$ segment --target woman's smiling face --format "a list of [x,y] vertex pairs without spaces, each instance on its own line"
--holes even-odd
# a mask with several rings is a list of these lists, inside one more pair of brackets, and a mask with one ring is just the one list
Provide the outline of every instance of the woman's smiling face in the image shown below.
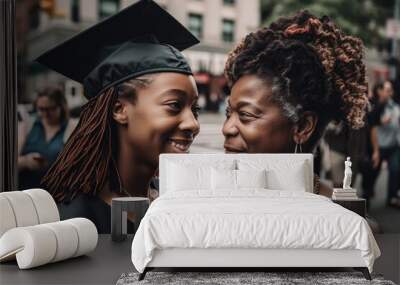
[[151,75],[151,81],[147,86],[138,89],[134,103],[126,104],[127,123],[126,134],[126,138],[130,146],[141,159],[158,165],[158,158],[160,153],[187,153],[192,142],[195,137],[199,132],[200,127],[197,119],[198,115],[198,104],[197,106],[198,92],[193,76],[176,73],[160,73]]
[[270,86],[255,75],[245,75],[238,80],[233,86],[228,101],[226,116],[222,131],[225,138],[224,148],[226,152],[265,153],[284,153],[293,152],[294,147],[293,138],[293,125],[282,113],[281,107],[272,100],[272,91]]

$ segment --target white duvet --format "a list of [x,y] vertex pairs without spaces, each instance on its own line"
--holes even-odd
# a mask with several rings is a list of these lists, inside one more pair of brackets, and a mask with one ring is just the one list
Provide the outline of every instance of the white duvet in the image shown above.
[[176,248],[227,248],[322,249],[359,249],[367,267],[371,273],[374,261],[381,254],[366,220],[354,213],[334,203],[326,197],[305,192],[268,190],[262,189],[250,189],[230,192],[208,195],[204,192],[200,194],[196,191],[189,191],[166,193],[154,201],[141,222],[133,241],[132,248],[132,261],[136,269],[141,273],[152,258],[155,249]]

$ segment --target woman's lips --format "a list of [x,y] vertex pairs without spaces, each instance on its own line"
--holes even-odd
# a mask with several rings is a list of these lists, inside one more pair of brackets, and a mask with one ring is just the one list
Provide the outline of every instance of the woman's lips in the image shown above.
[[246,151],[243,149],[236,148],[229,145],[224,144],[226,145],[224,145],[225,153],[241,153]]
[[174,152],[183,153],[188,153],[193,140],[187,139],[169,139],[168,141],[169,145],[173,147]]

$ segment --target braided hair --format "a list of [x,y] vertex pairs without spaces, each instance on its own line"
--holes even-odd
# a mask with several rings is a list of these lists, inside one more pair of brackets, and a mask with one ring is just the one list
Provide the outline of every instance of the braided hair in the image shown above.
[[266,28],[262,28],[248,35],[229,53],[225,68],[225,75],[231,87],[241,77],[245,75],[256,75],[272,87],[272,100],[280,106],[284,115],[294,123],[299,121],[303,112],[310,111],[317,115],[318,119],[315,130],[308,143],[313,147],[322,136],[324,129],[331,120],[344,121],[351,127],[355,129],[361,128],[364,123],[364,117],[368,107],[367,85],[363,60],[363,45],[360,39],[344,34],[328,16],[318,18],[307,11],[303,10],[290,17],[281,17]]
[[133,103],[135,102],[138,89],[147,86],[151,81],[150,76],[129,80],[115,87],[111,87],[102,94],[94,97],[85,105],[82,111],[79,122],[56,161],[49,170],[41,182],[42,186],[49,191],[57,202],[70,201],[79,193],[83,193],[95,195],[104,188],[108,181],[111,191],[118,191],[122,189],[121,182],[115,177],[119,177],[115,159],[117,156],[117,138],[115,124],[113,117],[113,108],[118,97],[128,99]]

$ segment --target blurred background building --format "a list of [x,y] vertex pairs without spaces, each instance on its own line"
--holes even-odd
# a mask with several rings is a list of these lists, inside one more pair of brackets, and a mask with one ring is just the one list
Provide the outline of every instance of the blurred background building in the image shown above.
[[[67,39],[87,27],[94,24],[133,3],[134,0],[27,0],[19,3],[18,11],[19,17],[19,68],[20,78],[19,87],[21,103],[30,103],[35,97],[34,90],[41,89],[50,82],[57,84],[64,89],[70,108],[78,108],[85,102],[81,85],[45,68],[33,62],[36,57],[49,48]],[[188,59],[193,69],[201,98],[200,102],[205,109],[218,111],[220,103],[226,95],[225,80],[223,76],[224,65],[229,51],[244,35],[260,27],[260,0],[158,0],[157,2],[188,28],[201,40],[200,44],[184,52]]]
[[[202,40],[200,44],[185,52],[195,72],[200,93],[205,96],[203,104],[206,109],[217,111],[221,98],[228,91],[224,89],[225,81],[222,75],[227,53],[243,36],[264,24],[268,24],[281,15],[288,15],[300,9],[308,9],[317,14],[326,14],[333,17],[346,31],[361,37],[368,48],[366,55],[368,70],[368,75],[371,85],[376,81],[395,76],[395,69],[398,64],[398,46],[394,43],[400,36],[400,25],[394,18],[395,0],[383,1],[375,0],[353,1],[338,0],[334,3],[330,1],[262,0],[155,0]],[[17,31],[19,85],[19,103],[30,103],[35,96],[33,92],[51,82],[58,84],[65,89],[70,107],[75,108],[84,102],[81,86],[75,82],[67,81],[61,76],[45,69],[40,65],[33,63],[34,58],[47,49],[65,40],[87,27],[92,25],[131,4],[135,0],[19,0],[17,4]]]

